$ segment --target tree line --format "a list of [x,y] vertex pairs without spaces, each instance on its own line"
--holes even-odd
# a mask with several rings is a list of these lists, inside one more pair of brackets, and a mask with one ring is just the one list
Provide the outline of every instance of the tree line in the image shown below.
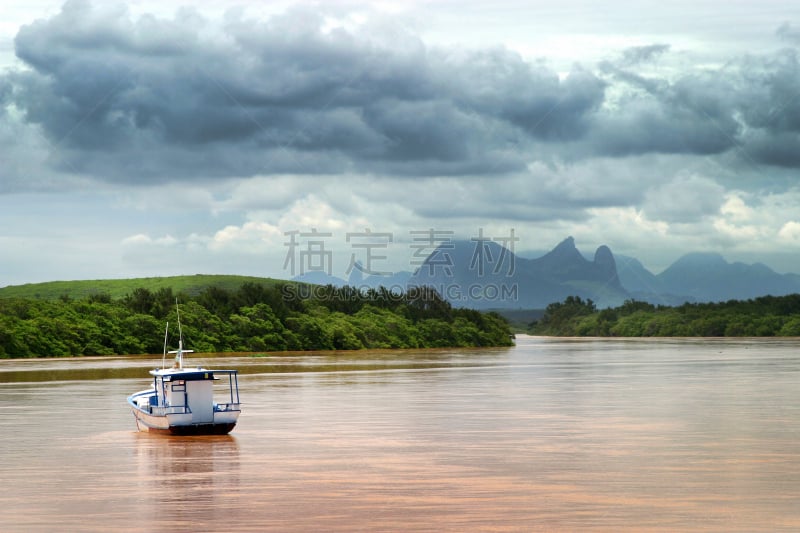
[[382,289],[361,290],[351,287],[312,287],[290,284],[267,286],[255,283],[246,283],[234,291],[211,286],[192,297],[166,288],[153,291],[139,287],[118,300],[103,293],[76,300],[65,296],[51,301],[18,298],[0,299],[0,358],[162,353],[165,322],[170,324],[170,347],[177,346],[177,297],[185,346],[199,352],[240,352],[382,348],[412,348],[511,345],[509,324],[497,314],[454,308],[431,288],[414,288],[401,294]]
[[572,295],[563,301],[548,305],[541,319],[529,324],[529,332],[538,335],[569,336],[671,337],[676,336],[698,337],[743,336],[800,336],[800,293],[784,296],[765,296],[744,301],[734,300],[715,303],[685,303],[680,306],[657,306],[643,301],[627,300],[620,307],[598,310],[591,299],[584,300]]

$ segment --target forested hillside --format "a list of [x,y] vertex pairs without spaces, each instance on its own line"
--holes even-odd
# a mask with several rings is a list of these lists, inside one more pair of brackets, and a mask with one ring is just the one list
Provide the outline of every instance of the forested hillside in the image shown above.
[[158,277],[119,279],[56,281],[0,287],[0,298],[15,298],[55,300],[66,296],[75,299],[88,298],[94,296],[109,296],[113,299],[122,298],[137,289],[143,288],[155,292],[165,289],[195,297],[209,287],[216,287],[231,291],[238,290],[244,283],[254,283],[266,286],[286,284],[286,281],[268,278],[234,275],[204,274],[190,275]]
[[529,330],[532,334],[562,336],[622,336],[627,337],[666,336],[800,336],[800,293],[779,297],[767,296],[741,301],[734,300],[717,303],[686,303],[677,307],[655,306],[649,303],[631,300],[618,307],[598,311],[593,301],[571,296],[562,302],[550,304],[541,319],[531,324]]
[[199,352],[212,352],[402,348],[511,345],[508,323],[497,314],[453,308],[433,291],[423,288],[400,295],[383,290],[359,291],[353,288],[315,287],[288,284],[268,286],[256,283],[246,283],[234,291],[210,286],[194,297],[165,288],[155,291],[139,287],[118,300],[107,294],[95,294],[87,298],[47,300],[12,298],[0,299],[0,358],[162,353],[165,322],[170,322],[172,348],[177,345],[176,296],[180,303],[180,313],[186,347]]

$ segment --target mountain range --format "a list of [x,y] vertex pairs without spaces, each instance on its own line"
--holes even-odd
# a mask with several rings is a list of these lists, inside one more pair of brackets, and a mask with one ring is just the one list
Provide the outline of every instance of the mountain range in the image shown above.
[[[573,238],[569,237],[548,252],[525,252],[529,257],[522,257],[492,241],[455,241],[442,243],[424,261],[415,272],[396,272],[389,276],[365,276],[361,265],[356,264],[346,280],[315,271],[296,277],[295,281],[325,285],[368,287],[385,286],[397,293],[413,286],[431,285],[455,306],[523,313],[521,320],[527,324],[532,316],[527,310],[542,310],[550,303],[562,301],[568,296],[574,295],[593,300],[599,308],[617,306],[629,298],[661,305],[679,305],[685,302],[709,302],[750,299],[766,295],[780,296],[800,292],[800,274],[778,274],[764,264],[730,263],[717,253],[692,253],[684,255],[658,275],[651,273],[636,258],[613,254],[607,246],[599,246],[593,256],[586,256],[577,249]],[[244,283],[275,284],[284,280],[238,276],[195,275],[164,278],[147,278],[112,280],[58,281],[0,288],[0,298],[20,298],[52,299],[62,297],[81,298],[97,294],[106,294],[113,298],[119,298],[142,286],[153,291],[169,288],[177,292],[197,294],[209,286],[235,289]]]
[[[684,255],[658,275],[653,275],[632,258],[620,257],[620,263],[625,266],[618,271],[625,287],[638,299],[646,299],[655,303],[711,302],[715,301],[744,300],[766,295],[780,296],[800,292],[800,277],[796,274],[780,274],[761,263],[747,264],[739,262],[728,263],[719,253],[695,252]],[[658,297],[665,298],[661,302]]]
[[606,245],[598,247],[592,259],[588,259],[578,250],[572,237],[568,237],[550,251],[537,258],[523,258],[494,242],[453,241],[442,244],[433,251],[416,271],[395,273],[392,277],[353,276],[346,282],[339,278],[313,279],[294,278],[301,281],[375,287],[380,285],[398,288],[427,285],[435,288],[454,305],[482,309],[539,309],[572,295],[592,299],[600,308],[617,306],[628,299],[647,301],[654,304],[677,305],[687,302],[704,302],[748,299],[769,294],[777,296],[800,292],[800,276],[796,274],[779,274],[763,264],[730,263],[717,253],[689,253],[676,261],[660,274],[653,274],[636,259],[628,256],[615,256]]

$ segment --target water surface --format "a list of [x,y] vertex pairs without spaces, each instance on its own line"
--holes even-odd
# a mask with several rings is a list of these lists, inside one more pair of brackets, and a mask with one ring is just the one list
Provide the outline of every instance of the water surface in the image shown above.
[[672,340],[553,339],[520,337],[513,348],[260,356],[195,356],[190,361],[216,368],[239,368],[243,415],[231,436],[176,438],[137,433],[124,397],[149,385],[147,370],[160,365],[160,357],[125,357],[0,361],[0,529],[7,531],[288,531],[374,531],[678,530],[800,530],[800,343],[797,339]]

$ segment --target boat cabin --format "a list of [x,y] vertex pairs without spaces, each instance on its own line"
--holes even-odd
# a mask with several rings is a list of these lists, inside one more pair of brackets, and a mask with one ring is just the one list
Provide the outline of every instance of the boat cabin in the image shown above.
[[[214,413],[235,410],[239,410],[239,403],[238,378],[236,370],[210,370],[199,368],[197,370],[181,369],[153,370],[155,396],[151,397],[150,401],[156,403],[151,408],[151,412],[163,409],[163,414],[191,413],[191,424],[205,424],[214,422]],[[217,387],[218,398],[215,398],[214,383],[221,380],[220,376],[227,376],[227,387]]]

